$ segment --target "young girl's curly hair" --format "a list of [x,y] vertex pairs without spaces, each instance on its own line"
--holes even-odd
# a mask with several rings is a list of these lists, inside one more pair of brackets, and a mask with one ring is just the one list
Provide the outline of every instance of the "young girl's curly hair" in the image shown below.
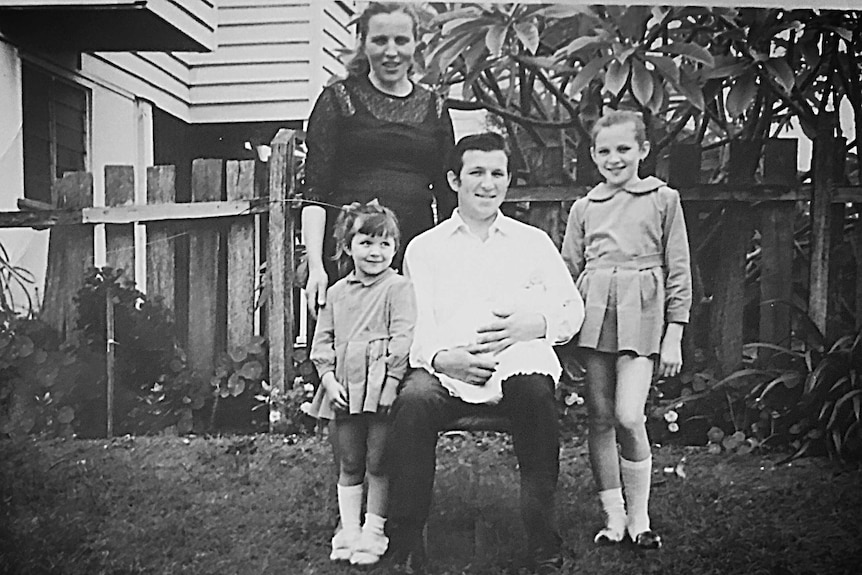
[[392,210],[380,204],[374,199],[366,203],[354,202],[348,205],[343,206],[336,221],[333,234],[336,242],[336,251],[333,259],[347,265],[352,269],[352,260],[348,253],[354,236],[358,233],[374,236],[384,236],[393,239],[396,252],[400,244],[400,231],[397,218]]

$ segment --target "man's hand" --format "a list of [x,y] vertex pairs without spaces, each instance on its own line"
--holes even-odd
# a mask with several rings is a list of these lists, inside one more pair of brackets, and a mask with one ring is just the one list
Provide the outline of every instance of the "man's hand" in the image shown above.
[[310,264],[309,269],[308,281],[305,287],[306,293],[306,301],[309,312],[315,319],[317,316],[317,308],[326,304],[326,292],[328,285],[328,277],[325,270],[322,266],[311,266]]
[[501,352],[517,342],[537,339],[545,336],[547,328],[545,317],[538,313],[522,312],[512,312],[508,310],[494,310],[495,320],[477,329],[478,337],[479,351],[494,354]]
[[466,383],[479,386],[484,385],[496,369],[497,361],[479,349],[479,346],[473,345],[443,350],[437,353],[432,360],[432,367],[438,372]]
[[334,410],[339,411],[344,411],[348,410],[347,395],[345,388],[339,383],[335,377],[334,372],[328,372],[321,378],[321,384],[324,388],[326,395]]

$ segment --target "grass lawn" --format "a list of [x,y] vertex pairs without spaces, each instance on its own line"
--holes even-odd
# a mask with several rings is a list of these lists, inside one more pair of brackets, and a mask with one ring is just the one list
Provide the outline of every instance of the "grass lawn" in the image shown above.
[[[111,441],[0,441],[0,574],[50,574],[351,574],[360,570],[328,562],[328,543],[336,517],[331,459],[323,438],[241,437],[213,438],[122,438]],[[656,450],[652,513],[654,526],[662,533],[667,547],[658,552],[641,553],[629,547],[597,548],[590,542],[601,521],[584,445],[569,443],[563,447],[559,494],[560,526],[572,556],[566,560],[566,573],[612,575],[652,573],[675,574],[817,575],[859,573],[862,565],[862,468],[839,466],[823,459],[805,459],[778,466],[779,455],[708,455],[704,449],[666,447]],[[523,535],[517,508],[518,480],[511,444],[506,436],[475,434],[445,437],[440,442],[435,504],[428,533],[432,574],[492,574],[517,571],[510,566],[522,550]]]

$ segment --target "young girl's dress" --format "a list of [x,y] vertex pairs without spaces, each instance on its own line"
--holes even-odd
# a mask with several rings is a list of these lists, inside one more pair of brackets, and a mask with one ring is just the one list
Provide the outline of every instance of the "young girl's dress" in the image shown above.
[[[328,372],[334,371],[336,379],[347,390],[348,413],[376,413],[383,386],[388,376],[402,381],[406,371],[416,314],[415,299],[411,281],[389,269],[367,282],[360,281],[353,272],[330,287],[327,293],[327,303],[320,310],[310,356],[321,378]],[[336,415],[322,385],[317,390],[308,413],[317,418],[334,419]]]
[[584,197],[577,200],[571,209],[561,251],[585,303],[585,319],[577,339],[578,346],[605,352],[630,352],[643,356],[658,355],[665,323],[688,323],[691,301],[691,279],[689,250],[686,228],[678,192],[656,177],[648,177],[626,188],[617,188],[605,183],[597,185]]

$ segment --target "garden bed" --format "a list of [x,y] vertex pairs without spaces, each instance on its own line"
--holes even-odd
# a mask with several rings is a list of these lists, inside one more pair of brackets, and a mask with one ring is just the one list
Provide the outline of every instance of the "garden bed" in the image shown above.
[[[326,441],[319,436],[300,438],[261,435],[211,438],[143,437],[95,441],[3,440],[0,449],[0,573],[17,574],[312,574],[351,573],[358,570],[328,562],[328,542],[336,517],[332,464]],[[628,547],[598,548],[590,542],[601,521],[584,444],[570,442],[563,447],[559,495],[560,524],[570,555],[566,561],[567,572],[586,574],[666,573],[803,575],[856,573],[862,560],[862,470],[810,457],[779,465],[778,454],[710,455],[705,448],[662,447],[656,450],[652,511],[654,526],[664,535],[666,549],[645,554]],[[518,483],[515,459],[509,437],[492,434],[453,435],[441,439],[433,514],[428,527],[432,574],[518,572],[512,566],[522,550],[522,533],[517,508]]]

